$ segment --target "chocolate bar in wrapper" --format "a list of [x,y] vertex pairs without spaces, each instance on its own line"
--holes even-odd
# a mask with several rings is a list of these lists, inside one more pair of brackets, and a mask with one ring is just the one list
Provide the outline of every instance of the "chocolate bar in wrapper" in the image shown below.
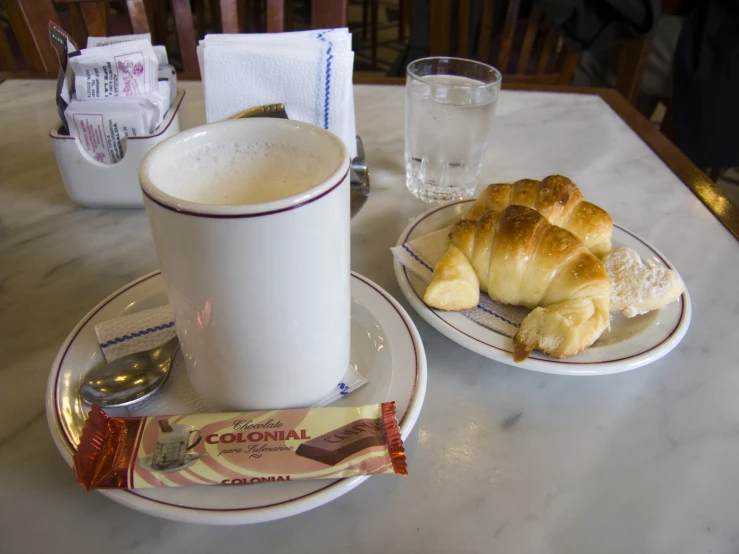
[[388,473],[407,475],[406,462],[393,402],[350,408],[323,408],[122,418],[110,417],[99,406],[94,405],[86,422],[74,460],[76,479],[88,490],[95,488],[138,488],[225,484],[244,484],[311,479],[328,479]]

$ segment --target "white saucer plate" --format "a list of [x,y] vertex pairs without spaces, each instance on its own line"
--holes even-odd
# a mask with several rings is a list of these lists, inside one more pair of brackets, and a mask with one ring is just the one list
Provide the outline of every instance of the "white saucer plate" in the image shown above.
[[[353,272],[351,280],[352,305],[351,330],[351,362],[369,382],[332,406],[355,406],[395,400],[402,438],[407,438],[419,415],[426,391],[427,368],[424,348],[416,327],[406,312],[390,295],[368,279]],[[365,476],[334,480],[299,481],[238,486],[209,486],[128,490],[101,490],[103,494],[122,504],[148,514],[177,521],[216,524],[249,524],[283,518],[315,508],[349,492],[369,477]],[[156,272],[139,279],[110,295],[85,316],[64,342],[52,367],[47,388],[47,419],[54,441],[65,460],[71,465],[89,407],[80,400],[79,387],[82,376],[91,368],[104,362],[94,330],[95,324],[123,315],[162,305],[167,301],[160,273]],[[110,410],[111,415],[157,415],[137,412],[134,406],[128,409]],[[160,395],[177,394],[165,385]],[[171,398],[175,406],[179,399]]]
[[[427,284],[395,260],[394,267],[397,280],[403,293],[413,308],[430,324],[447,337],[470,350],[494,360],[520,368],[548,373],[570,375],[602,375],[622,372],[642,367],[664,356],[677,346],[687,331],[691,317],[690,299],[687,291],[675,302],[659,310],[629,319],[619,315],[613,315],[610,331],[606,331],[590,348],[571,358],[558,360],[535,351],[525,362],[517,363],[513,362],[513,342],[510,337],[482,326],[460,313],[440,311],[428,307],[422,300]],[[399,245],[452,224],[461,218],[474,200],[464,200],[431,209],[412,221],[401,235]],[[613,234],[613,247],[626,246],[633,249],[650,265],[674,268],[667,259],[648,243],[624,228],[614,225]]]

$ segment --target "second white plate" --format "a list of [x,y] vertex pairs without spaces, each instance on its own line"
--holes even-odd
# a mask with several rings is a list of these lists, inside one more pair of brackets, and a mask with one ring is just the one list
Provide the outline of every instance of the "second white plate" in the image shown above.
[[[680,300],[656,311],[630,319],[619,315],[613,316],[610,331],[606,331],[590,348],[571,358],[558,360],[536,352],[523,362],[515,363],[512,358],[513,338],[482,326],[458,312],[446,312],[430,308],[422,300],[427,284],[395,260],[394,265],[396,277],[403,293],[413,308],[430,324],[443,334],[464,347],[494,360],[525,369],[556,374],[579,375],[604,375],[636,369],[663,357],[679,344],[687,331],[691,317],[691,305],[687,291],[681,296]],[[465,200],[434,208],[419,216],[400,234],[399,245],[451,224],[460,219],[474,200]],[[675,269],[664,256],[642,239],[621,227],[613,225],[613,247],[626,246],[635,250],[649,264]]]

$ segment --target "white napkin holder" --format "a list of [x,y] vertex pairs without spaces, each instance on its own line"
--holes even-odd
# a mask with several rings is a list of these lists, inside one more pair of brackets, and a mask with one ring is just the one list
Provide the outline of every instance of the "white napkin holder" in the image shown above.
[[126,150],[124,156],[118,163],[112,164],[101,163],[91,157],[77,138],[60,134],[60,126],[53,128],[50,133],[54,152],[66,191],[71,200],[86,207],[121,208],[143,208],[143,200],[138,177],[139,166],[144,156],[158,143],[180,132],[179,111],[186,91],[178,89],[178,94],[155,134],[147,136],[131,137],[126,140]]

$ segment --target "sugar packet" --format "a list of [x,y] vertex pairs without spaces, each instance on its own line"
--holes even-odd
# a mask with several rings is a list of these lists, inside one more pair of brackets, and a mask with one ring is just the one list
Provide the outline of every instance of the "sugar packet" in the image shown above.
[[169,64],[167,52],[165,46],[161,45],[153,45],[153,49],[157,58],[159,67],[165,66]]
[[[151,44],[151,35],[148,33],[142,33],[140,34],[124,35],[108,37],[101,37],[95,36],[88,37],[87,48],[97,47],[141,40],[144,40]],[[166,47],[162,45],[153,45],[152,47],[157,58],[159,67],[169,64]]]
[[134,41],[84,49],[69,56],[69,64],[75,76],[75,95],[78,100],[88,100],[97,98],[128,97],[149,94],[157,90],[158,82],[158,60],[151,44],[145,40]]
[[177,85],[176,72],[173,66],[168,64],[166,65],[160,65],[158,72],[158,90],[160,94],[166,98],[166,92],[168,90],[170,106],[177,94]]
[[151,33],[141,33],[139,34],[111,36],[89,36],[87,40],[87,49],[91,48],[126,42],[144,40],[151,44]]
[[149,135],[158,118],[158,109],[151,100],[145,97],[118,98],[116,101],[90,100],[83,102],[72,98],[66,110],[65,115],[70,135],[78,139],[86,151],[99,163],[113,164],[121,160],[125,154],[127,137]]

